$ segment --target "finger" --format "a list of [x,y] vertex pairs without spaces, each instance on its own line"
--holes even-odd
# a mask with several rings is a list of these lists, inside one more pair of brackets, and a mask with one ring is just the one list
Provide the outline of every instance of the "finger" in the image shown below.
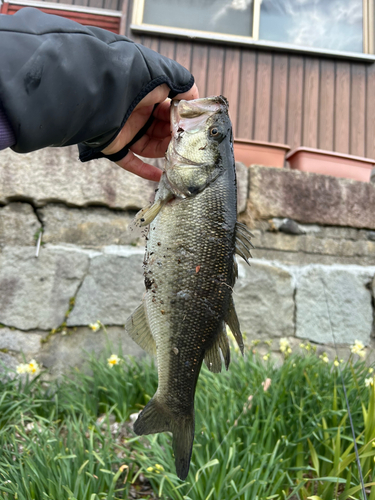
[[162,102],[167,98],[170,91],[170,90],[167,84],[162,84],[157,87],[146,95],[138,104],[135,109],[146,106],[153,106],[155,103]]
[[170,140],[170,133],[168,136],[163,139],[155,139],[148,136],[144,136],[131,147],[131,150],[135,153],[145,157],[152,158],[161,158],[164,156],[169,144]]
[[159,182],[160,178],[162,174],[162,171],[156,167],[151,165],[144,162],[139,158],[134,155],[130,150],[127,155],[122,159],[115,163],[120,166],[120,167],[145,179],[147,179],[152,181]]
[[179,100],[189,100],[198,99],[199,97],[199,92],[198,88],[196,84],[194,84],[192,88],[188,91],[184,93],[178,94],[178,95],[174,97],[174,99]]

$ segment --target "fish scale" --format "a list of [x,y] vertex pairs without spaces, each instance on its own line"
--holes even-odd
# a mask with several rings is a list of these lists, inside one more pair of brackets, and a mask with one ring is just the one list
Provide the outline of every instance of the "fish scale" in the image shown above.
[[172,432],[176,471],[181,480],[188,475],[194,437],[194,395],[203,359],[211,371],[221,371],[221,352],[227,369],[230,361],[229,345],[225,330],[225,323],[229,325],[242,351],[243,341],[232,297],[232,293],[237,271],[234,256],[236,250],[246,261],[250,255],[250,234],[245,226],[236,222],[236,180],[232,141],[232,134],[227,101],[221,96],[190,101],[173,102],[171,107],[172,139],[167,152],[164,172],[153,204],[136,215],[139,225],[149,225],[144,265],[146,293],[141,304],[126,323],[126,328],[132,338],[149,353],[156,354],[158,370],[158,387],[156,393],[142,411],[134,425],[134,431],[140,435],[168,431]]

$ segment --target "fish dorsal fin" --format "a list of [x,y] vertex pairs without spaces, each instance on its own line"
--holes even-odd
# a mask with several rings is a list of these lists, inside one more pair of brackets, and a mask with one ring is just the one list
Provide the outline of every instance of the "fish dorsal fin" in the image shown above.
[[230,302],[226,316],[224,319],[233,334],[241,352],[243,355],[244,349],[243,338],[241,333],[240,326],[236,311],[234,305],[233,299],[231,296]]
[[223,322],[221,329],[212,346],[205,352],[205,356],[204,360],[209,370],[215,373],[221,372],[222,364],[220,353],[220,349],[221,349],[223,356],[226,369],[228,370],[229,365],[230,361],[230,351],[229,344],[225,329],[225,325]]
[[142,348],[150,355],[156,355],[156,344],[151,332],[146,313],[143,301],[140,305],[128,319],[125,324],[125,328],[131,338]]
[[250,265],[248,259],[252,257],[251,253],[251,249],[255,247],[253,245],[251,242],[251,238],[253,235],[249,230],[246,225],[236,221],[236,236],[235,249],[236,253],[242,257],[246,262],[246,263]]

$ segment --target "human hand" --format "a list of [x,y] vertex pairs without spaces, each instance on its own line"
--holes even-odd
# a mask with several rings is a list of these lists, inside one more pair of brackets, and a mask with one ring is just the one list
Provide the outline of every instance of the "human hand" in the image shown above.
[[[145,124],[149,118],[156,103],[160,103],[155,110],[153,114],[155,119],[147,131],[130,149],[127,155],[115,163],[126,170],[146,179],[154,181],[159,181],[162,173],[160,169],[144,162],[134,154],[150,158],[159,158],[164,156],[171,138],[170,121],[170,101],[168,97],[170,90],[166,84],[162,84],[149,93],[136,107],[120,132],[111,144],[101,151],[105,154],[110,155],[118,152],[135,137],[138,132]],[[187,92],[182,94],[178,94],[174,99],[179,99],[191,100],[199,98],[198,87],[194,84],[192,88]]]

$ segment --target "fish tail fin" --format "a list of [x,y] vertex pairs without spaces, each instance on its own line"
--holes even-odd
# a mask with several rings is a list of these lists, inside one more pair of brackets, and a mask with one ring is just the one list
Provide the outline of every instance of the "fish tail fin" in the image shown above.
[[176,418],[166,406],[159,402],[155,395],[145,407],[134,424],[134,430],[137,435],[144,435],[168,431],[173,433],[173,449],[175,457],[175,464],[178,477],[183,480],[187,477],[189,469],[194,437],[194,430],[195,426],[194,417],[194,410],[188,415],[180,416]]

